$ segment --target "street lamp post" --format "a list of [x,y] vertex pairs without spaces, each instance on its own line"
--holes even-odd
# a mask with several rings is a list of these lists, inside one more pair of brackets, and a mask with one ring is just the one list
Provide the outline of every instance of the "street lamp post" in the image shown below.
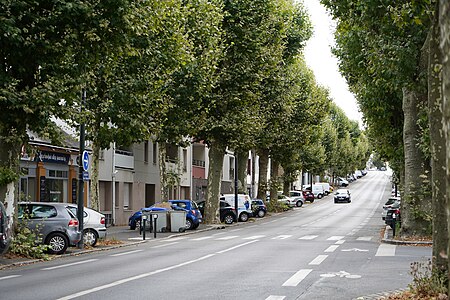
[[[83,237],[84,205],[84,180],[83,175],[84,171],[83,164],[83,156],[85,149],[85,125],[84,121],[80,121],[80,134],[79,157],[79,190],[77,206],[77,216],[79,224],[79,230],[81,234],[80,240],[77,246],[80,250],[84,247],[83,242]],[[80,108],[82,110],[86,100],[86,91],[84,88],[82,91],[82,102]]]
[[239,214],[238,207],[238,157],[236,152],[235,150],[234,155],[235,159],[234,160],[235,170],[234,171],[234,187],[235,199],[236,217],[236,221],[238,221]]

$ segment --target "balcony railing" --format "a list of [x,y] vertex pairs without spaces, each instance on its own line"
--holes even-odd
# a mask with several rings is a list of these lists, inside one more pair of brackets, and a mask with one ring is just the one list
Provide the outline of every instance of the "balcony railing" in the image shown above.
[[192,161],[192,165],[194,166],[205,167],[205,161],[193,159]]

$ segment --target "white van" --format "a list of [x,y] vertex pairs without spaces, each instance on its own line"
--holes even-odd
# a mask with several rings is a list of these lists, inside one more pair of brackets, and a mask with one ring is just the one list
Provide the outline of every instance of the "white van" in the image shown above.
[[[242,194],[238,194],[238,220],[242,222],[246,222],[252,215],[251,204],[251,199],[248,195]],[[223,194],[220,198],[220,200],[223,200],[230,204],[234,209],[235,205],[235,194]]]
[[332,191],[330,187],[330,184],[327,182],[318,182],[314,184],[321,185],[322,185],[323,189],[324,189],[324,193],[325,195],[329,195]]
[[[320,199],[325,195],[325,192],[323,186],[319,184],[313,184],[312,187],[312,191],[311,191],[314,195],[315,198]],[[312,185],[303,185],[303,190],[309,190],[310,192],[311,186]]]

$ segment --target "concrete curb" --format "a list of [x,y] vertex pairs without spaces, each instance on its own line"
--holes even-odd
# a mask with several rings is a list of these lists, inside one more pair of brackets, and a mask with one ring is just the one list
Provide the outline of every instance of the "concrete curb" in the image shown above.
[[398,240],[390,237],[392,230],[389,225],[386,225],[386,226],[383,239],[380,241],[387,244],[402,245],[417,245],[430,246],[434,244],[432,242],[422,241],[408,241]]

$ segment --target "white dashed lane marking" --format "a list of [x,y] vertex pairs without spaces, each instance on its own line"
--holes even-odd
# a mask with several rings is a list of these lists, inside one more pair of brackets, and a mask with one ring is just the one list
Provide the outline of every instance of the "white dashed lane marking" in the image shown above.
[[282,286],[290,286],[294,287],[296,286],[303,280],[307,277],[312,270],[313,269],[301,269],[287,280],[287,281],[284,282]]
[[318,237],[318,235],[307,235],[302,237],[298,238],[301,240],[312,240]]
[[319,255],[308,264],[310,265],[319,265],[329,256],[327,255]]

